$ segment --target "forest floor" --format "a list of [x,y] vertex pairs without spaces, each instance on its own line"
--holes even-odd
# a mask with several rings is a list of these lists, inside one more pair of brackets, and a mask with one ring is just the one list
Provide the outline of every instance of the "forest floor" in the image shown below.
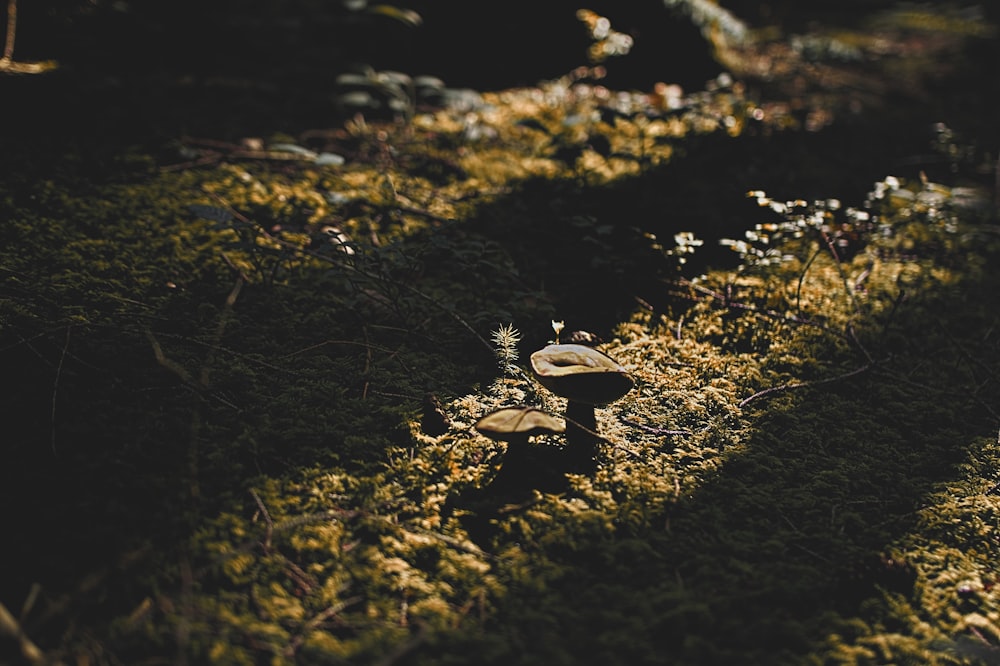
[[[731,70],[697,90],[612,91],[592,65],[533,87],[482,93],[373,75],[339,105],[369,109],[327,127],[274,90],[237,81],[82,81],[56,73],[0,79],[7,120],[0,189],[0,365],[6,382],[0,496],[6,519],[0,596],[0,658],[16,663],[689,664],[1000,664],[1000,291],[994,31],[965,14],[909,6],[852,31],[793,38],[768,32],[741,41],[709,30],[718,60]],[[496,483],[509,449],[475,430],[478,420],[499,408],[530,405],[562,418],[567,403],[533,379],[529,356],[552,342],[579,338],[613,358],[632,378],[628,394],[596,409],[597,453],[593,467],[572,467],[565,434],[538,434],[525,449],[533,474]]]

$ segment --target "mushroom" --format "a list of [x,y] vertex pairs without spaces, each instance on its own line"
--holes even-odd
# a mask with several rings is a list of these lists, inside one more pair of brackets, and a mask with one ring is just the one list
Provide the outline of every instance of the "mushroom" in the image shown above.
[[507,451],[500,469],[492,485],[497,488],[503,488],[523,486],[530,482],[539,481],[547,472],[548,465],[539,465],[529,443],[530,437],[542,434],[557,434],[565,431],[565,426],[559,419],[538,408],[527,406],[505,408],[495,411],[480,419],[473,427],[481,434],[495,441],[503,441],[507,443]]
[[626,370],[609,356],[593,348],[578,344],[551,344],[532,354],[530,360],[534,375],[542,385],[553,393],[567,399],[565,416],[566,422],[566,454],[571,471],[586,473],[593,471],[596,462],[597,444],[601,439],[597,432],[596,418],[594,408],[608,404],[622,397],[634,387],[634,381]]

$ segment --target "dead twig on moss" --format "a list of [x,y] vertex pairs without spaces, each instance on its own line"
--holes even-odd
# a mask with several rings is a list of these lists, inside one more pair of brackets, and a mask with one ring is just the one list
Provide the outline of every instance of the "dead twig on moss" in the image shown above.
[[860,314],[860,305],[856,297],[846,273],[844,270],[842,261],[837,250],[833,237],[821,230],[821,236],[832,256],[834,260],[834,264],[843,283],[844,290],[852,304],[855,313]]
[[160,172],[180,171],[205,166],[213,166],[220,163],[225,159],[235,159],[278,162],[297,162],[310,163],[315,161],[316,156],[308,153],[285,150],[271,150],[261,147],[254,147],[211,139],[185,137],[181,143],[197,152],[197,157],[188,161],[159,167]]
[[215,358],[214,350],[221,346],[221,342],[228,324],[231,319],[236,301],[246,281],[241,272],[235,281],[234,285],[224,303],[222,311],[219,316],[213,339],[214,345],[209,347],[207,357],[202,365],[198,383],[205,389],[209,388],[210,382],[210,370]]
[[979,390],[969,391],[949,391],[933,386],[909,379],[909,377],[897,372],[890,372],[889,376],[899,382],[919,389],[929,394],[936,394],[940,396],[957,397],[962,397],[970,399],[984,409],[992,418],[996,422],[1000,422],[1000,413],[990,403],[975,395]]
[[[232,315],[233,308],[245,282],[240,274],[225,301],[214,332],[213,343],[209,347],[196,379],[186,368],[166,356],[158,340],[148,327],[144,332],[152,347],[154,356],[159,364],[177,376],[187,386],[200,395],[210,397],[233,409],[238,411],[239,407],[211,390],[210,374],[216,350],[221,348],[221,341],[228,323]],[[192,408],[191,421],[191,436],[188,446],[188,469],[187,488],[190,499],[196,502],[200,497],[199,474],[200,453],[199,448],[200,432],[202,428],[202,415],[200,405]]]
[[145,334],[152,347],[154,357],[159,364],[166,369],[177,376],[183,383],[193,387],[197,385],[194,379],[186,369],[182,366],[166,356],[158,340],[151,330],[147,328]]
[[850,372],[837,376],[818,380],[790,383],[772,387],[759,391],[741,401],[738,406],[742,408],[754,401],[761,398],[794,389],[813,387],[836,382],[851,378],[867,372],[876,366],[878,362],[870,362]]
[[821,249],[817,249],[810,257],[807,261],[800,274],[796,288],[795,305],[796,312],[801,312],[801,291],[806,274],[814,261],[818,258],[822,251]]
[[56,424],[57,398],[60,378],[69,345],[72,326],[67,326],[65,340],[56,369],[51,398],[50,425],[50,447],[54,456],[58,456],[56,444]]
[[876,361],[866,347],[862,344],[857,336],[853,323],[849,323],[846,328],[850,340],[855,344],[865,357],[870,365],[874,365]]
[[266,529],[264,539],[261,545],[266,553],[270,549],[274,525],[270,515],[267,509],[259,495],[252,487],[249,491],[266,523]]
[[17,0],[8,0],[7,7],[7,20],[5,36],[5,43],[2,55],[0,55],[0,73],[21,74],[29,74],[42,73],[56,68],[56,64],[52,61],[34,62],[22,62],[13,60],[13,55],[16,35],[17,15]]
[[16,642],[22,657],[26,663],[34,665],[51,664],[42,651],[30,640],[17,620],[0,601],[0,635],[4,635]]
[[988,381],[998,382],[1000,379],[995,371],[985,363],[976,358],[952,333],[940,320],[935,320],[935,325],[945,336],[969,365],[982,371],[986,376]]
[[363,597],[359,596],[355,596],[343,600],[323,610],[306,622],[303,626],[301,631],[295,636],[291,640],[284,650],[283,655],[290,658],[293,657],[309,635],[323,624],[343,611],[363,601]]
[[[302,373],[292,369],[279,366],[248,355],[237,352],[224,346],[183,335],[159,332],[157,337],[178,340],[236,358],[245,363],[258,366],[289,375],[300,376]],[[285,359],[301,352],[296,352],[277,358]],[[326,343],[319,343],[316,348]],[[312,348],[308,348],[300,351],[307,351]]]

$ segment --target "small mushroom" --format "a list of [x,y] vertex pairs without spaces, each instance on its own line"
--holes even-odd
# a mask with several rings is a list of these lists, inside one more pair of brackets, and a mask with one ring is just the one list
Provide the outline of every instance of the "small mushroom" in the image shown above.
[[548,465],[539,465],[529,443],[529,437],[544,434],[557,434],[565,431],[565,426],[558,418],[534,407],[523,406],[500,409],[480,419],[474,426],[479,433],[495,441],[503,441],[507,443],[507,450],[504,460],[492,485],[498,488],[521,487],[538,480],[551,472],[545,469]]
[[609,356],[593,348],[578,344],[552,344],[532,354],[530,360],[534,375],[543,386],[555,394],[567,398],[566,417],[566,438],[568,465],[572,471],[586,473],[593,471],[596,461],[597,445],[600,440],[597,429],[594,407],[608,404],[622,397],[634,387],[634,381],[626,370]]

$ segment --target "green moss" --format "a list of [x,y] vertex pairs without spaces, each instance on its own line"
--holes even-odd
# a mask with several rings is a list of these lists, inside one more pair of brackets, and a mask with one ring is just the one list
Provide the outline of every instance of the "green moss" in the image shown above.
[[[665,249],[648,228],[664,213],[662,164],[680,160],[697,135],[783,132],[789,125],[723,80],[672,111],[653,95],[625,96],[614,123],[598,113],[607,92],[569,77],[530,89],[490,93],[479,111],[419,113],[408,125],[352,122],[332,135],[354,158],[342,167],[223,160],[207,168],[154,171],[148,161],[124,160],[114,180],[88,179],[79,160],[46,177],[19,171],[0,195],[0,351],[8,379],[9,440],[1,486],[12,520],[14,581],[0,589],[5,606],[19,609],[37,580],[48,602],[24,613],[25,630],[54,658],[119,664],[169,657],[220,663],[586,663],[956,664],[994,661],[1000,638],[996,322],[998,236],[989,217],[964,205],[962,192],[929,182],[882,184],[852,211],[826,201],[765,205],[781,217],[730,243],[740,258],[692,279],[679,279],[679,251]],[[505,448],[473,431],[478,417],[516,401],[562,413],[565,404],[518,371],[498,382],[488,333],[507,323],[523,331],[522,359],[548,339],[551,319],[604,335],[602,348],[635,376],[634,390],[596,413],[603,442],[596,473],[569,477],[560,492],[499,499],[488,492]],[[420,431],[421,412],[427,392],[437,393],[448,424],[440,436]],[[563,439],[552,435],[533,444],[558,450]],[[714,196],[727,183],[689,185]],[[349,240],[330,243],[333,226]]]

